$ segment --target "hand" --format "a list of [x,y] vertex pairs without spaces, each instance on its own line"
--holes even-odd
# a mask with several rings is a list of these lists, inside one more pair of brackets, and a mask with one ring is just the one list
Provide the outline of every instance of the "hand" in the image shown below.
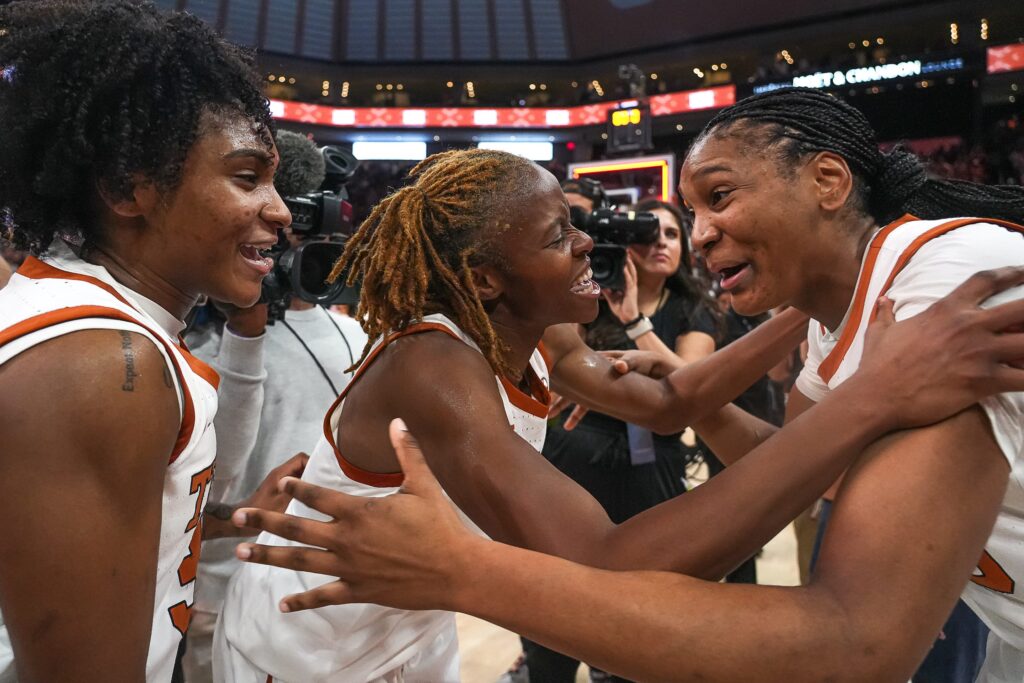
[[[284,512],[291,500],[291,496],[281,490],[278,485],[281,480],[286,477],[301,477],[309,458],[305,452],[299,452],[280,465],[271,470],[253,493],[234,507],[239,508],[249,508],[254,507],[275,512]],[[242,528],[237,529],[236,535],[243,536],[252,536],[259,533],[259,528]]]
[[640,315],[638,301],[637,273],[635,265],[628,251],[624,269],[625,284],[623,291],[616,291],[602,288],[602,295],[608,303],[609,307],[614,315],[624,324],[635,319]]
[[1014,300],[989,309],[982,309],[979,304],[993,295],[1024,283],[1024,266],[977,273],[945,297],[920,314],[897,323],[894,319],[891,300],[879,299],[877,318],[868,329],[861,366],[851,379],[866,383],[873,395],[887,404],[879,408],[891,411],[897,429],[924,426],[946,418],[993,394],[1024,390],[1024,334],[1017,331],[1024,320],[1024,299]]
[[473,545],[484,541],[465,528],[425,461],[419,447],[400,419],[391,421],[390,438],[405,477],[398,493],[382,498],[356,497],[287,477],[280,484],[285,493],[332,518],[327,523],[258,509],[238,509],[232,521],[315,547],[290,547],[240,544],[235,554],[242,560],[338,577],[338,580],[300,594],[285,597],[281,604],[282,611],[289,612],[337,604],[371,602],[404,609],[445,609],[453,607],[451,596],[462,573],[458,562],[472,562]]
[[678,364],[666,359],[664,355],[652,351],[636,350],[613,350],[598,352],[611,362],[613,370],[622,375],[634,372],[656,379],[661,379],[683,366],[681,359]]
[[572,411],[563,423],[562,426],[564,430],[569,431],[573,430],[589,409],[580,404],[573,406],[573,402],[569,399],[561,396],[552,392],[550,397],[552,398],[548,413],[549,419],[559,415],[568,408],[572,407]]
[[213,305],[225,315],[227,327],[235,334],[242,337],[258,337],[264,333],[267,325],[268,317],[268,306],[264,303],[259,303],[247,308],[239,308],[229,303],[216,301]]

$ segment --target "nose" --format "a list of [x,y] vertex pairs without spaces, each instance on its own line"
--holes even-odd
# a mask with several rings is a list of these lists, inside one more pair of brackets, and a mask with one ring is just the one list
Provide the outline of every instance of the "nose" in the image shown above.
[[710,249],[720,238],[720,232],[707,220],[697,215],[694,217],[691,238],[693,246],[697,251],[706,255]]
[[582,231],[576,230],[576,235],[572,247],[572,253],[574,257],[578,257],[587,255],[593,250],[594,244],[592,237],[588,234]]
[[292,221],[292,216],[287,206],[275,188],[271,185],[269,200],[264,206],[260,214],[262,219],[266,222],[272,225],[276,232],[289,227]]

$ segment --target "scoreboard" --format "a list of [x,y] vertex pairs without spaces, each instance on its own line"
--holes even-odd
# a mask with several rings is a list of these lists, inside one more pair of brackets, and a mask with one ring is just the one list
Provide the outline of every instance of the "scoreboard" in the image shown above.
[[608,112],[607,137],[607,151],[612,152],[631,152],[648,150],[652,148],[651,116],[649,107],[635,102],[626,102]]

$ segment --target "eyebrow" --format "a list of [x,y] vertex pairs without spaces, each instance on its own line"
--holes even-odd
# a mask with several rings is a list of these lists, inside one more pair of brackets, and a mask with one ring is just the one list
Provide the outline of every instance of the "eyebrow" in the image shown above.
[[712,165],[701,167],[694,171],[693,176],[694,177],[709,175],[713,173],[723,171],[728,172],[732,172],[733,170],[730,166],[722,164],[715,164]]
[[223,159],[232,159],[242,157],[254,157],[266,166],[272,166],[276,160],[276,157],[268,152],[257,148],[241,148],[230,152],[224,155]]

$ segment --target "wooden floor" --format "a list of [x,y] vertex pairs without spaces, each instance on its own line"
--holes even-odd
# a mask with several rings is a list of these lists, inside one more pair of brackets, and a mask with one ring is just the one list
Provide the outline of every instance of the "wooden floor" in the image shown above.
[[[494,683],[508,668],[520,652],[520,644],[516,635],[481,620],[461,614],[457,616],[461,652],[463,683]],[[766,546],[757,561],[758,583],[772,585],[795,585],[800,584],[796,556],[796,541],[791,525]],[[584,666],[577,675],[577,683],[584,683],[588,680]]]

